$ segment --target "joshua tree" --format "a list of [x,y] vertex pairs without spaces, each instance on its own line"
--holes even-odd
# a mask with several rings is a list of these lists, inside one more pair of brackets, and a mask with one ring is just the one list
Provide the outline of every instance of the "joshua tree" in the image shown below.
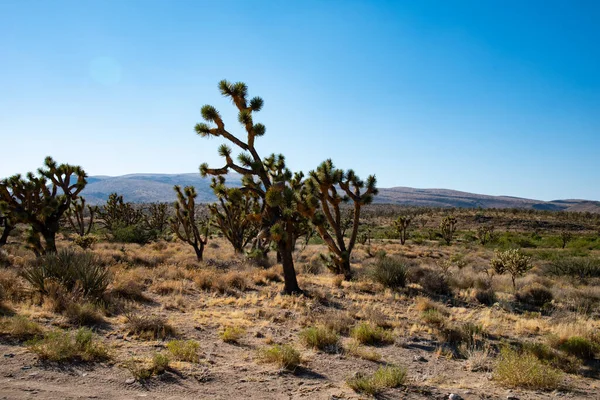
[[394,223],[394,225],[399,235],[400,239],[402,245],[404,245],[408,236],[408,227],[409,227],[412,220],[412,217],[409,215],[402,215],[398,217]]
[[211,187],[219,202],[208,206],[210,212],[212,217],[212,224],[222,232],[225,237],[232,245],[236,253],[242,253],[245,246],[253,240],[258,233],[260,218],[261,206],[257,194],[251,191],[244,191],[238,188],[229,188],[225,186],[225,178],[221,176],[212,177]]
[[[30,237],[37,247],[40,253],[56,252],[55,238],[60,226],[60,220],[87,183],[85,173],[81,167],[64,164],[59,165],[50,157],[46,157],[45,162],[45,167],[38,169],[38,177],[30,172],[25,179],[19,174],[0,181],[0,201],[5,209],[14,217],[15,221],[29,224],[32,230]],[[45,247],[41,246],[40,235],[44,238]]]
[[152,203],[147,210],[148,215],[144,215],[144,219],[147,229],[155,233],[156,235],[161,236],[164,234],[169,224],[169,207],[168,203]]
[[293,175],[285,165],[284,156],[275,154],[263,159],[258,153],[255,146],[255,139],[265,134],[266,129],[264,125],[253,121],[253,114],[261,110],[264,101],[258,96],[248,100],[247,87],[243,82],[233,83],[224,80],[219,83],[221,94],[231,99],[238,111],[238,120],[244,128],[246,137],[245,141],[235,136],[227,130],[219,112],[211,105],[202,106],[201,113],[204,120],[217,126],[212,127],[205,123],[200,123],[195,126],[196,132],[203,137],[222,137],[239,148],[242,152],[238,157],[237,164],[231,157],[232,149],[224,144],[219,147],[219,153],[225,160],[225,166],[213,170],[205,163],[200,166],[200,171],[203,176],[209,175],[216,176],[226,175],[230,169],[243,175],[242,186],[239,190],[254,192],[262,201],[263,207],[259,217],[261,229],[257,238],[274,242],[281,256],[284,276],[284,294],[301,293],[296,277],[292,255],[298,224],[302,221],[302,217],[297,211],[298,193],[302,185],[302,173]]
[[496,251],[495,256],[491,261],[491,265],[495,272],[500,275],[506,272],[508,272],[511,276],[513,288],[516,292],[516,278],[526,273],[531,267],[531,259],[522,253],[517,248],[504,251]]
[[562,248],[564,249],[568,243],[569,242],[573,239],[573,235],[570,231],[566,230],[562,230],[560,234],[560,236],[562,243]]
[[[316,170],[309,173],[310,177],[306,182],[302,195],[304,201],[299,205],[299,209],[305,216],[309,218],[316,227],[319,234],[328,246],[332,262],[329,266],[333,273],[344,275],[347,280],[351,278],[350,256],[356,242],[359,225],[361,207],[372,202],[373,196],[377,194],[376,181],[375,176],[368,176],[366,183],[359,179],[352,170],[345,172],[335,167],[330,159],[322,163]],[[353,215],[350,224],[346,223],[342,217],[340,209],[340,203],[353,201]],[[345,229],[352,227],[347,245],[345,239]],[[343,196],[338,195],[337,186],[344,192]]]
[[493,237],[494,227],[493,225],[484,225],[477,228],[476,236],[479,241],[481,245],[485,245],[487,242],[491,241]]
[[86,201],[84,197],[80,197],[73,201],[69,209],[66,213],[67,219],[73,230],[81,237],[89,235],[93,226],[96,208],[89,205],[87,205],[87,212],[89,215],[89,220],[86,224]]
[[2,213],[0,208],[0,228],[3,228],[2,233],[0,237],[0,247],[6,244],[9,236],[15,225],[10,216],[9,212]]
[[111,193],[105,205],[97,210],[99,221],[106,229],[112,232],[117,228],[135,225],[141,222],[143,216],[141,212],[134,207],[132,203],[123,201],[123,196],[116,193]]
[[177,185],[173,187],[177,194],[178,199],[175,203],[175,216],[169,219],[170,223],[171,229],[180,240],[192,246],[197,257],[198,261],[202,261],[204,248],[208,240],[208,221],[204,221],[202,229],[196,221],[196,210],[195,201],[197,194],[194,187],[188,185],[182,192],[181,187]]
[[440,226],[441,235],[446,242],[449,246],[453,238],[454,233],[456,230],[456,225],[457,221],[454,216],[447,216],[441,221]]

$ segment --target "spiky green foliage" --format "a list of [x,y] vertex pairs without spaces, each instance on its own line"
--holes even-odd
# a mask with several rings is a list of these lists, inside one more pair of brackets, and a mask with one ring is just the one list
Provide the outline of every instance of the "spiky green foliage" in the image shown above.
[[147,229],[152,232],[159,237],[164,235],[169,225],[169,207],[168,203],[151,203],[147,209],[147,211],[144,215],[144,221]]
[[493,239],[494,231],[494,226],[492,225],[484,225],[479,227],[478,227],[476,232],[476,236],[480,243],[480,244],[484,245]]
[[67,219],[72,229],[81,237],[89,235],[93,227],[96,208],[89,205],[86,206],[86,201],[84,197],[80,197],[72,202],[70,207],[66,212]]
[[250,191],[244,191],[239,188],[228,188],[225,184],[225,179],[222,175],[212,178],[211,188],[217,197],[218,202],[208,206],[212,219],[212,225],[221,231],[225,237],[232,245],[236,253],[241,253],[246,245],[252,241],[257,235],[259,227],[261,208],[261,204],[257,194]]
[[195,200],[197,196],[194,186],[187,186],[182,191],[181,187],[177,185],[173,187],[177,194],[177,202],[175,202],[175,216],[169,219],[172,232],[182,241],[192,246],[196,254],[198,260],[202,261],[204,248],[208,240],[208,219],[202,220],[202,227],[200,227],[197,220]]
[[452,216],[447,216],[441,221],[440,225],[440,229],[442,237],[446,242],[449,246],[453,239],[456,228],[457,221],[456,217]]
[[412,215],[399,215],[394,222],[394,226],[399,235],[400,240],[402,245],[404,245],[408,236],[408,229],[412,221]]
[[[327,264],[335,274],[343,274],[348,280],[351,276],[350,259],[351,253],[355,245],[359,227],[361,207],[372,202],[373,196],[377,194],[376,181],[375,176],[369,176],[366,182],[360,180],[352,170],[344,171],[335,167],[331,159],[327,159],[317,169],[309,173],[310,178],[306,181],[301,193],[302,201],[299,207],[300,212],[309,219],[316,226],[317,231],[329,248],[331,262]],[[350,201],[353,203],[353,212],[349,223],[344,219],[339,205]],[[347,228],[351,228],[349,236],[346,240],[346,232]],[[338,188],[342,191],[343,195],[338,194]]]
[[[32,231],[32,241],[35,245],[35,251],[39,253],[56,252],[55,237],[60,228],[60,220],[87,183],[86,179],[87,175],[81,167],[67,164],[57,164],[51,157],[47,157],[42,168],[38,169],[37,174],[29,172],[25,178],[18,174],[0,181],[0,197],[1,209],[8,210],[14,221],[29,224]],[[44,238],[45,243],[43,247],[40,241],[40,236]]]
[[248,87],[242,82],[232,83],[224,80],[219,83],[220,93],[230,99],[238,110],[238,121],[244,129],[246,138],[242,140],[227,130],[219,112],[212,106],[206,105],[201,108],[201,114],[206,123],[200,123],[195,126],[196,132],[202,137],[222,137],[242,151],[236,163],[232,157],[232,150],[226,145],[221,146],[218,151],[225,160],[225,165],[220,168],[211,168],[205,163],[200,166],[201,175],[224,176],[231,170],[243,175],[241,192],[251,192],[259,198],[262,203],[259,225],[260,229],[253,247],[263,247],[270,242],[275,243],[282,260],[285,285],[284,292],[289,294],[301,292],[297,282],[292,255],[294,243],[299,234],[299,227],[304,218],[297,212],[298,192],[302,184],[302,174],[293,175],[285,165],[284,156],[275,154],[263,159],[258,153],[255,146],[255,139],[263,135],[266,130],[264,125],[254,122],[254,113],[261,110],[264,102],[260,97],[254,97],[248,101]]
[[510,274],[514,290],[516,291],[516,278],[523,275],[532,267],[531,262],[531,258],[521,253],[520,249],[510,249],[505,251],[500,251],[496,250],[495,256],[491,261],[491,265],[495,272],[500,275],[506,272]]
[[105,205],[97,210],[100,224],[104,226],[108,231],[112,232],[121,227],[125,227],[137,225],[141,222],[143,216],[141,211],[135,208],[133,204],[129,202],[124,202],[123,196],[116,193],[111,193]]

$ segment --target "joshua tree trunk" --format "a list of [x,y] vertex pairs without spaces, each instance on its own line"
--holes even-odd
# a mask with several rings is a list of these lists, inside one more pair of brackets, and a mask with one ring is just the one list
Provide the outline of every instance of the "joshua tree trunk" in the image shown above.
[[284,289],[283,293],[288,295],[291,294],[301,294],[302,290],[300,289],[298,284],[294,267],[292,252],[293,248],[290,246],[292,245],[291,240],[283,240],[278,243],[278,254],[281,254],[282,263],[284,278]]
[[198,261],[202,261],[203,259],[204,243],[201,241],[199,245],[195,244],[193,246],[196,256]]
[[46,232],[42,232],[42,235],[44,239],[45,243],[44,252],[45,254],[52,253],[56,253],[57,251],[55,237],[57,232],[47,231]]
[[7,222],[6,221],[2,235],[0,238],[0,247],[6,244],[11,231],[14,227]]

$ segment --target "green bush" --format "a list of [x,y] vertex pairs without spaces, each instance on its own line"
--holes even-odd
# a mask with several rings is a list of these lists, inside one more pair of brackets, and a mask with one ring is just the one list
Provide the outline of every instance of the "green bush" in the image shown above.
[[74,333],[65,331],[54,331],[47,333],[42,339],[34,339],[27,344],[31,351],[37,354],[40,359],[59,362],[76,361],[83,361],[87,362],[104,361],[110,358],[106,347],[101,343],[96,341],[93,336],[92,331],[86,328],[81,328]]
[[509,348],[502,348],[497,365],[494,371],[494,379],[510,387],[521,387],[536,390],[540,389],[545,390],[552,390],[558,388],[562,380],[562,372],[541,361],[531,353],[524,353],[518,352]]
[[394,289],[405,287],[408,273],[408,266],[406,261],[401,259],[383,256],[385,257],[380,257],[374,265],[371,274],[372,278],[386,287]]
[[360,373],[354,374],[356,375],[345,382],[356,392],[374,396],[387,388],[395,388],[404,384],[406,380],[407,374],[406,368],[391,365],[380,367],[373,375],[367,375]]
[[118,226],[112,229],[112,241],[122,243],[134,243],[143,245],[157,239],[157,235],[155,231],[145,229],[142,225],[134,225]]
[[339,347],[339,337],[336,332],[323,327],[309,327],[301,331],[299,335],[301,340],[309,347],[315,348],[327,352],[336,352]]
[[22,275],[35,289],[44,294],[48,294],[45,285],[48,280],[53,280],[59,282],[67,291],[80,290],[83,295],[98,299],[102,297],[106,290],[111,280],[109,271],[100,262],[94,254],[86,252],[78,252],[68,248],[41,257],[29,263],[22,273]]
[[167,348],[176,359],[182,361],[186,361],[194,363],[199,361],[199,357],[198,352],[200,346],[199,343],[193,340],[174,340],[167,343]]
[[545,268],[545,273],[549,275],[558,276],[569,276],[581,279],[600,277],[600,259],[587,257],[570,257],[566,258],[561,258],[551,261]]
[[291,346],[289,345],[274,345],[273,347],[259,350],[259,359],[264,362],[277,364],[280,368],[294,371],[301,362],[300,353]]
[[375,326],[369,323],[363,322],[354,327],[351,331],[351,335],[359,344],[375,345],[388,343],[392,343],[394,340],[392,333],[383,329],[383,328]]
[[600,350],[599,346],[591,341],[583,337],[577,336],[573,336],[568,339],[559,345],[559,349],[566,353],[585,360],[590,360],[594,358],[595,354],[599,352]]

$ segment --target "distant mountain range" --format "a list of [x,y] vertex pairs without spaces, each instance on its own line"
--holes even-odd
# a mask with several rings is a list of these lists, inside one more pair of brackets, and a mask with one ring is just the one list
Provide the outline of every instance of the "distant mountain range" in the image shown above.
[[[516,208],[559,211],[600,212],[600,202],[585,200],[564,200],[544,201],[506,196],[491,196],[445,189],[418,189],[406,187],[395,187],[393,188],[380,188],[379,195],[375,197],[375,202],[414,206],[472,208]],[[210,186],[210,179],[201,177],[197,172],[187,174],[133,174],[115,177],[101,176],[93,176],[88,178],[88,184],[82,194],[90,204],[103,204],[111,193],[115,192],[123,196],[126,201],[137,203],[166,202],[173,202],[176,198],[173,185],[188,186],[194,186],[198,194],[197,201],[205,203],[216,201]],[[232,186],[239,186],[241,182],[241,175],[231,174],[227,176],[227,183]]]

